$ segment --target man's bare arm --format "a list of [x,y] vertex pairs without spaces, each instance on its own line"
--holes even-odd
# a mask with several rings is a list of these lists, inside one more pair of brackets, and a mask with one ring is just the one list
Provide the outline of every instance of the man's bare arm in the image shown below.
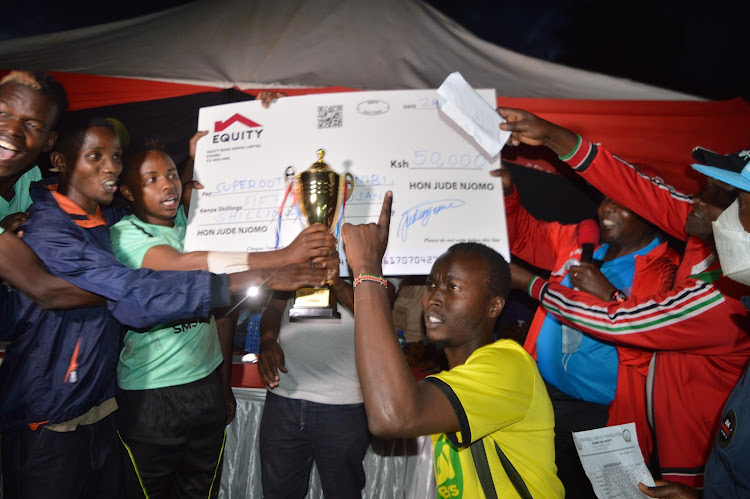
[[[391,302],[387,288],[378,283],[364,282],[358,285],[354,293],[355,319],[355,358],[370,429],[376,435],[387,437],[407,437],[444,432],[448,433],[460,431],[459,421],[447,397],[436,386],[426,382],[418,383],[414,377],[399,344],[394,330],[391,312]],[[355,277],[361,274],[382,275],[381,263],[387,242],[392,196],[389,192],[385,199],[378,224],[344,225],[342,232],[349,264]]]
[[549,148],[559,156],[567,155],[575,149],[578,141],[578,135],[565,128],[540,118],[535,115],[524,110],[500,107],[496,111],[507,121],[500,124],[500,129],[511,132],[511,136],[508,141],[512,145],[516,146],[522,143],[534,146],[545,146]]
[[44,309],[67,309],[87,307],[103,306],[107,303],[103,297],[81,289],[60,278],[53,276],[29,247],[20,239],[11,233],[7,232],[0,234],[0,276],[12,286],[28,296]]

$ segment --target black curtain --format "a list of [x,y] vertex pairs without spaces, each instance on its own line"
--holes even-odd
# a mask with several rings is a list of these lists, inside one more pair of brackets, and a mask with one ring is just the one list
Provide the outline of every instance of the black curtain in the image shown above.
[[[67,112],[71,115],[82,116],[99,116],[118,119],[127,129],[131,138],[157,138],[163,143],[167,151],[178,166],[182,165],[188,157],[189,140],[197,130],[199,108],[229,103],[253,100],[253,96],[232,88],[214,92],[206,92],[177,97],[107,106]],[[40,158],[40,167],[47,172],[49,168],[49,158],[43,154]]]

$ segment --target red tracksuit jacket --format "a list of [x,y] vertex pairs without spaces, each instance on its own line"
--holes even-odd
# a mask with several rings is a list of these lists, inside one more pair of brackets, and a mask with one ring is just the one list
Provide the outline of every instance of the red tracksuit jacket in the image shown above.
[[[567,275],[566,263],[571,260],[579,260],[581,251],[577,238],[578,225],[565,225],[555,222],[546,222],[535,219],[522,206],[516,189],[513,194],[505,198],[506,215],[512,254],[535,266],[552,272],[550,282],[558,283]],[[615,396],[609,407],[608,426],[635,421],[640,448],[647,463],[653,449],[651,429],[648,423],[646,407],[646,378],[653,351],[617,346],[619,361]],[[674,281],[678,258],[677,253],[664,242],[646,255],[637,256],[631,294],[635,297],[642,298],[671,289]],[[523,347],[536,359],[536,342],[542,325],[547,315],[547,310],[541,306],[536,310]]]
[[563,321],[594,336],[619,345],[656,351],[653,391],[653,404],[656,444],[662,474],[665,479],[702,487],[704,465],[710,453],[723,405],[744,370],[750,356],[750,320],[739,298],[750,293],[750,288],[722,276],[718,261],[710,245],[684,233],[684,223],[692,207],[692,197],[678,192],[658,178],[650,178],[600,146],[583,140],[567,162],[584,178],[610,198],[638,213],[672,235],[687,241],[685,252],[677,272],[674,289],[645,298],[632,298],[620,303],[599,301],[589,295],[537,279],[529,285],[529,293]]

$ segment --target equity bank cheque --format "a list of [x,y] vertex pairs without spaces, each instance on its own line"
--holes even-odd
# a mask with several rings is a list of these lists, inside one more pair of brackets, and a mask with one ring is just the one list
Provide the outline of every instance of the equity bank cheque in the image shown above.
[[[280,98],[265,110],[258,100],[201,108],[197,129],[210,132],[197,143],[195,176],[205,187],[192,195],[184,250],[254,251],[271,250],[288,245],[305,226],[290,194],[283,205],[288,166],[299,174],[317,161],[317,149],[325,150],[324,160],[337,174],[351,173],[355,181],[353,192],[345,205],[344,221],[354,224],[376,222],[387,190],[394,192],[390,237],[383,265],[385,275],[427,275],[435,259],[454,243],[468,241],[485,243],[509,259],[502,187],[499,179],[490,176],[488,171],[498,168],[500,157],[488,158],[474,141],[438,110],[436,90],[402,90],[392,91],[333,93]],[[495,90],[479,90],[480,95],[495,107]],[[346,262],[342,262],[341,275],[347,275]]]

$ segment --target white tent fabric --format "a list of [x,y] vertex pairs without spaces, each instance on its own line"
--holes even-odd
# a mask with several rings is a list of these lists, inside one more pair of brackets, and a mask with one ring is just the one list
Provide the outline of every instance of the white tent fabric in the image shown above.
[[85,28],[0,42],[0,66],[6,69],[21,68],[113,76],[145,78],[243,88],[270,86],[340,86],[366,90],[437,88],[447,75],[457,70],[476,88],[495,88],[498,95],[516,97],[639,100],[702,100],[695,96],[534,59],[485,42],[420,0],[275,0],[199,0],[183,6],[132,19]]

